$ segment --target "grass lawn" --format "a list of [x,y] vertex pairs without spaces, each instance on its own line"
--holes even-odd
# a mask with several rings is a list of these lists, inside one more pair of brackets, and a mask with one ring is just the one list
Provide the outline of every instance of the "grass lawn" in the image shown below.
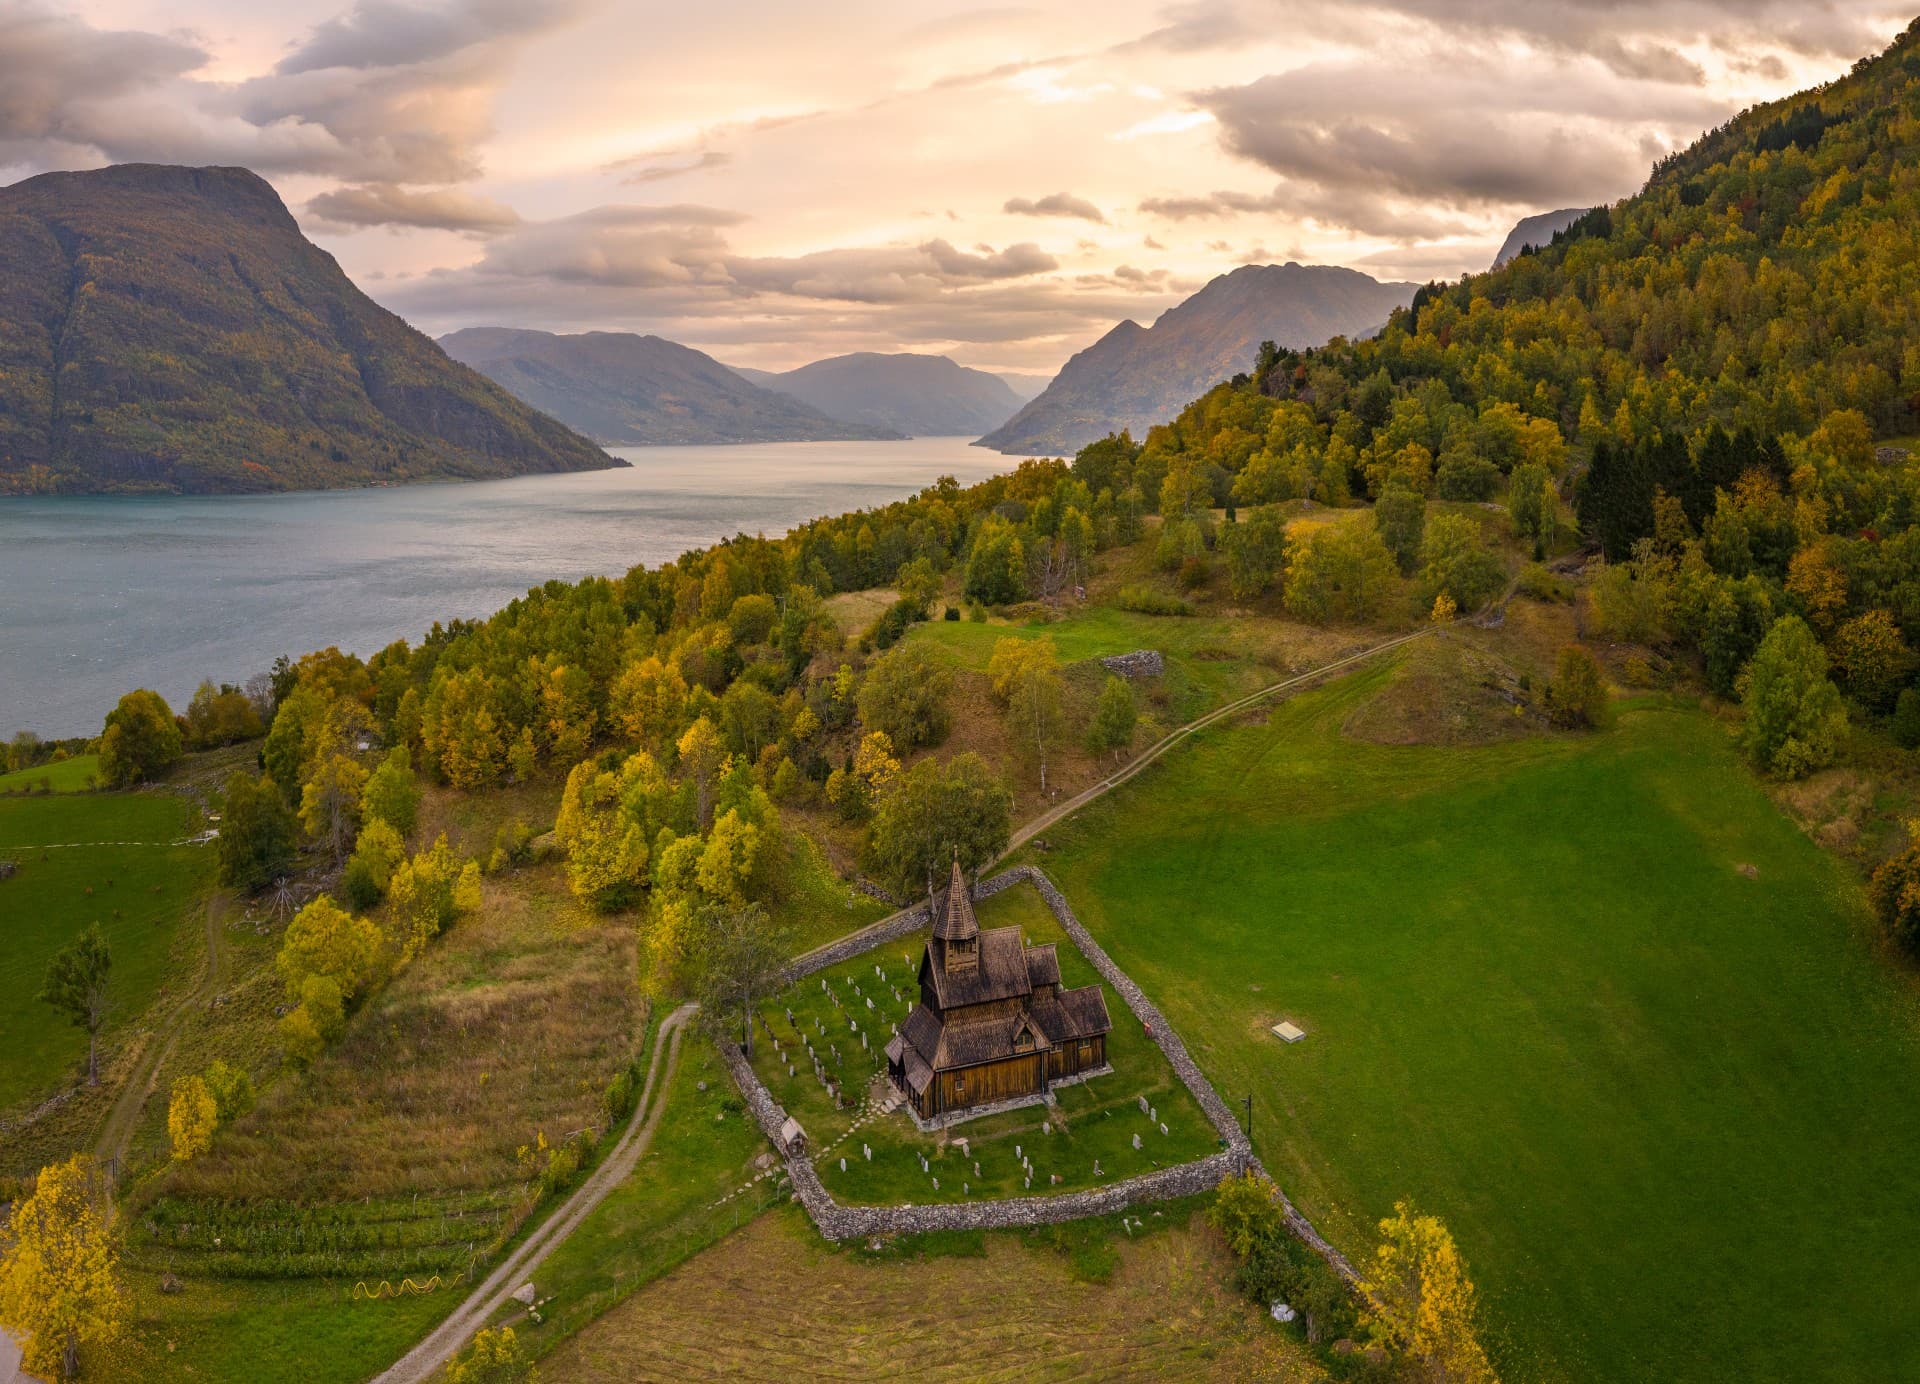
[[543,1324],[533,1325],[519,1309],[506,1317],[531,1351],[544,1352],[636,1291],[749,1221],[787,1192],[768,1178],[731,1197],[757,1173],[753,1160],[770,1151],[711,1044],[691,1031],[682,1041],[680,1065],[667,1094],[667,1106],[652,1144],[635,1169],[532,1275],[543,1301]]
[[[884,946],[800,983],[762,1008],[755,1053],[756,1069],[769,1089],[810,1134],[817,1169],[827,1190],[846,1204],[919,1204],[1079,1190],[1216,1152],[1218,1137],[1186,1089],[1111,989],[1106,1002],[1116,1025],[1107,1049],[1114,1072],[1057,1089],[1055,1107],[1036,1106],[970,1120],[941,1133],[921,1134],[904,1109],[863,1120],[863,1098],[883,1076],[885,1042],[918,997],[914,974],[925,939],[917,936]],[[1071,945],[1033,889],[1021,884],[979,905],[982,927],[1022,926],[1031,942],[1057,941],[1064,986],[1095,983],[1097,973]],[[816,1076],[802,1039],[808,1039],[842,1089],[839,1106]],[[1144,1095],[1158,1118],[1151,1122],[1136,1103]],[[964,1138],[970,1147],[965,1155],[951,1141]],[[1020,1158],[1033,1165],[1031,1187]]]
[[111,1364],[97,1373],[108,1381],[343,1381],[362,1380],[400,1356],[452,1308],[467,1289],[465,1280],[427,1293],[374,1300],[354,1294],[356,1279],[242,1280],[196,1280],[179,1294],[161,1295],[155,1273],[132,1273],[131,1333]]
[[86,1035],[36,999],[51,957],[96,921],[111,946],[113,1003],[103,1043],[129,1023],[137,1023],[166,978],[177,930],[211,877],[214,861],[210,847],[139,844],[44,850],[39,848],[67,842],[159,843],[179,839],[191,830],[191,809],[183,799],[162,794],[120,793],[0,798],[0,856],[18,862],[18,874],[0,883],[0,1110],[22,1102],[85,1070]]
[[1253,627],[1245,620],[1212,616],[1157,617],[1103,606],[1069,607],[1064,619],[1009,622],[933,621],[914,627],[909,637],[939,650],[958,668],[984,673],[999,639],[1052,637],[1063,665],[1144,649],[1158,650],[1166,657],[1168,672],[1151,691],[1160,695],[1145,708],[1169,726],[1184,723],[1219,703],[1284,677],[1296,658],[1303,668],[1316,660],[1312,652],[1329,642],[1324,634],[1269,621]]
[[0,794],[52,793],[56,794],[80,792],[95,788],[99,765],[98,755],[88,754],[12,772],[0,773]]
[[[1511,1379],[1786,1380],[1919,1377],[1920,1183],[1912,1169],[1920,1138],[1920,1020],[1912,979],[1872,950],[1856,880],[1795,830],[1735,759],[1722,726],[1692,708],[1643,702],[1626,707],[1611,732],[1462,748],[1360,743],[1340,735],[1342,721],[1389,682],[1380,668],[1292,700],[1265,718],[1217,728],[1061,829],[1040,859],[1111,954],[1161,1004],[1229,1101],[1253,1092],[1258,1151],[1323,1231],[1356,1256],[1371,1251],[1374,1221],[1407,1195],[1449,1222],[1480,1284],[1496,1361]],[[1288,1047],[1266,1031],[1285,1017],[1310,1035]]]

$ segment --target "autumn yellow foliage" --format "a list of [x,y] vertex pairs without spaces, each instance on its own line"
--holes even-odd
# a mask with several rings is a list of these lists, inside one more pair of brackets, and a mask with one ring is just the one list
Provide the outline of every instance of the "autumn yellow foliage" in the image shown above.
[[168,1112],[168,1129],[172,1155],[175,1160],[184,1162],[210,1150],[219,1119],[218,1105],[205,1080],[198,1074],[180,1077],[173,1085]]
[[126,1315],[124,1291],[118,1274],[118,1248],[109,1223],[110,1197],[106,1182],[92,1156],[82,1154],[41,1170],[31,1194],[15,1207],[8,1227],[9,1241],[0,1257],[0,1321],[21,1343],[27,1370],[46,1376],[74,1377],[83,1353],[90,1356],[110,1348],[124,1330]]
[[1420,1215],[1409,1201],[1396,1202],[1395,1215],[1379,1222],[1383,1240],[1376,1251],[1366,1287],[1373,1305],[1366,1322],[1375,1340],[1404,1362],[1415,1378],[1439,1384],[1497,1384],[1497,1379],[1477,1336],[1477,1293],[1449,1231],[1437,1217]]

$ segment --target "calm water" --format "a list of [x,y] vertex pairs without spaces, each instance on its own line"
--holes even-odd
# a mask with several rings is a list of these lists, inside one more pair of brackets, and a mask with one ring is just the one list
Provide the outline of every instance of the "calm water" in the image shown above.
[[778,534],[801,521],[900,499],[947,473],[966,483],[1008,468],[1010,461],[955,437],[892,442],[613,449],[632,469],[454,485],[248,497],[73,498],[0,500],[0,736],[25,727],[47,737],[95,733],[119,694],[136,686],[155,687],[179,710],[202,678],[239,682],[275,659],[330,645],[367,655],[398,637],[416,638],[436,620],[486,615],[546,579],[621,574],[637,563],[652,565],[739,532]]

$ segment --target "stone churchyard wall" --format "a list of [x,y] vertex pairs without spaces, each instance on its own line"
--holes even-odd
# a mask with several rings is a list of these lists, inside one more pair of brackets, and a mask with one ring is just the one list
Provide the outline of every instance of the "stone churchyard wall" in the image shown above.
[[[825,1190],[807,1154],[781,1148],[780,1130],[788,1115],[759,1079],[736,1043],[721,1043],[721,1053],[763,1132],[785,1157],[793,1191],[823,1234],[830,1240],[942,1230],[1006,1228],[1049,1224],[1116,1212],[1144,1202],[1173,1199],[1214,1190],[1222,1179],[1251,1169],[1265,1174],[1234,1114],[1195,1063],[1166,1018],[1085,929],[1053,882],[1035,866],[1016,866],[976,885],[972,897],[981,901],[1022,882],[1032,883],[1073,943],[1121,998],[1138,1021],[1145,1025],[1224,1142],[1222,1153],[1081,1192],[940,1204],[843,1207]],[[930,926],[930,907],[923,903],[802,957],[788,970],[788,981],[796,981]],[[1351,1282],[1359,1283],[1357,1272],[1280,1193],[1279,1197],[1289,1227]]]

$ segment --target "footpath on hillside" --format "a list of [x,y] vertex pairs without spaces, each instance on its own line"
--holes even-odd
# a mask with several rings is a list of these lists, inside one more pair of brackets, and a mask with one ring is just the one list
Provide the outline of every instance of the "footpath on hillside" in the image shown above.
[[[628,1128],[617,1147],[583,1184],[429,1335],[374,1380],[372,1384],[422,1384],[466,1345],[510,1299],[511,1294],[631,1171],[650,1144],[665,1110],[666,1097],[677,1062],[683,1028],[699,1007],[690,1001],[677,1009],[660,1025],[645,1085]],[[1018,828],[995,863],[999,863],[1036,836],[1126,782],[1194,733],[1244,712],[1271,697],[1344,670],[1433,632],[1429,626],[1369,647],[1241,696],[1170,732],[1121,769]],[[882,931],[912,909],[906,909],[798,957],[795,964],[868,933]]]

